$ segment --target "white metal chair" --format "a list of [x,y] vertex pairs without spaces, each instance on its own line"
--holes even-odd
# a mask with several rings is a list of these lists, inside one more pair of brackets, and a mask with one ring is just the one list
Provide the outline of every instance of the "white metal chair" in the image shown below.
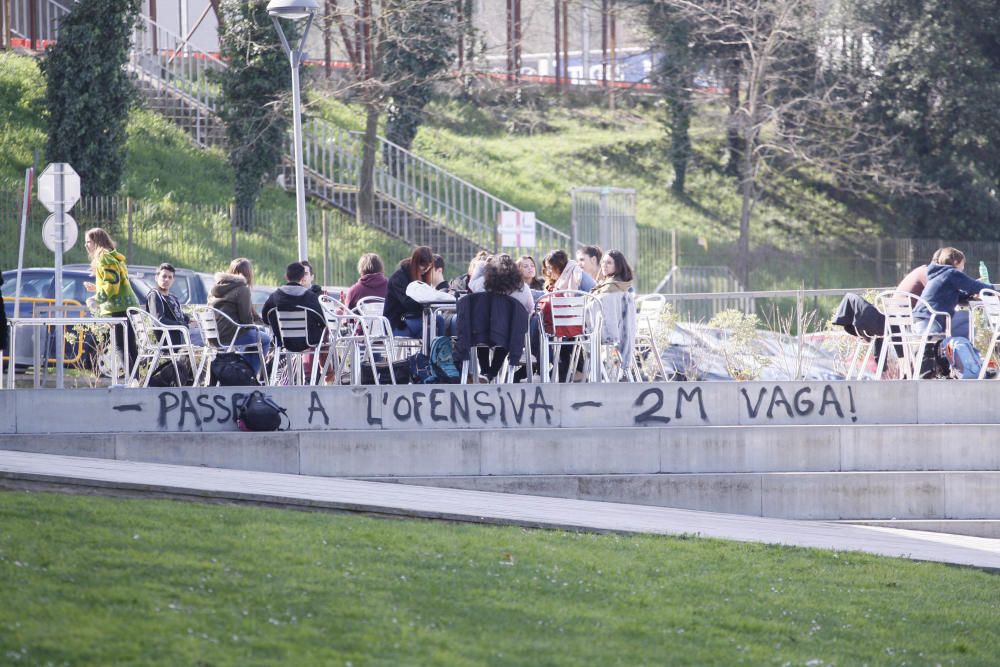
[[[203,360],[204,368],[203,379],[206,386],[210,381],[211,362],[220,351],[226,353],[255,354],[259,357],[261,363],[260,367],[266,383],[267,379],[267,371],[262,343],[236,345],[235,341],[242,332],[258,328],[252,324],[238,324],[225,313],[210,306],[203,306],[195,309],[194,317],[202,333],[205,355]],[[218,325],[218,321],[228,321],[235,329],[236,333],[230,341],[221,341]]]
[[[423,343],[420,339],[393,335],[391,325],[384,317],[384,331],[383,324],[372,321],[371,335],[379,337],[390,333],[393,337],[395,353],[394,359],[404,358],[420,351]],[[354,309],[356,313],[369,317],[382,317],[384,313],[384,298],[376,297],[364,297],[357,302]]]
[[664,326],[662,315],[666,305],[666,297],[660,293],[641,296],[636,299],[637,312],[637,329],[633,355],[631,362],[631,372],[636,380],[647,380],[666,379],[666,373],[657,341],[658,337],[665,337]]
[[979,292],[980,302],[979,308],[983,311],[987,325],[991,333],[989,341],[983,352],[981,369],[979,375],[979,379],[985,379],[991,361],[995,358],[1000,362],[1000,350],[998,350],[998,342],[1000,342],[1000,292],[990,289],[984,289]]
[[[270,374],[270,385],[285,383],[292,385],[306,385],[305,371],[306,358],[315,355],[322,344],[326,335],[326,328],[319,336],[318,340],[310,339],[309,324],[310,317],[325,322],[325,317],[309,307],[300,306],[294,310],[271,310],[268,314],[269,324],[274,334],[275,343],[272,356],[272,366]],[[316,384],[319,362],[315,359],[310,373],[309,384]]]
[[[540,372],[543,382],[558,381],[560,354],[563,348],[568,347],[572,349],[567,370],[567,381],[570,381],[580,359],[584,359],[587,381],[594,382],[600,381],[602,316],[600,307],[590,293],[576,290],[563,290],[542,296],[538,301],[540,311],[548,302],[551,322],[541,322],[540,351]],[[567,331],[581,331],[576,335],[567,335]]]
[[361,385],[361,371],[362,357],[368,362],[373,370],[374,384],[379,385],[378,373],[375,371],[377,359],[382,358],[389,362],[389,371],[391,382],[395,385],[396,379],[391,362],[396,359],[395,339],[387,319],[380,315],[365,315],[350,311],[338,306],[335,299],[320,299],[327,325],[327,359],[323,369],[324,375],[332,374],[338,384],[343,380],[345,370],[349,369],[351,385]]
[[[875,376],[879,379],[885,369],[889,348],[903,355],[899,359],[902,368],[902,374],[912,380],[920,377],[921,363],[928,345],[934,345],[950,335],[951,322],[948,314],[932,309],[926,301],[920,297],[906,292],[889,290],[879,294],[876,298],[876,307],[885,315],[885,326],[882,338],[882,346]],[[914,319],[914,307],[920,303],[929,314],[930,318],[925,324]],[[930,324],[939,318],[944,321],[944,332],[932,332]]]
[[205,355],[202,355],[202,363],[197,365],[195,349],[191,342],[189,332],[186,326],[176,325],[164,325],[148,312],[142,309],[131,307],[126,313],[135,334],[137,353],[129,377],[130,382],[137,379],[141,372],[143,360],[149,363],[141,383],[142,388],[147,386],[162,357],[173,365],[176,379],[182,377],[178,364],[179,360],[186,359],[193,377],[193,384],[197,385],[204,363]]

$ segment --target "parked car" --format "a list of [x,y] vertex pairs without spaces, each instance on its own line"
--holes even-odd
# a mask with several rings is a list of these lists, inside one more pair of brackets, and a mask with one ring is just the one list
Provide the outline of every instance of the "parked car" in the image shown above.
[[[190,269],[175,267],[175,279],[171,289],[171,294],[175,295],[182,305],[189,304],[203,304],[207,303],[209,292],[214,282],[214,275],[209,273],[197,272]],[[141,265],[135,266],[129,265],[129,275],[138,296],[142,301],[155,286],[155,277],[158,267]],[[89,265],[79,264],[73,264],[66,267],[71,269],[89,271]]]
[[[30,318],[36,311],[36,304],[43,304],[55,298],[55,268],[27,268],[22,271],[21,298],[27,300],[21,302],[17,316]],[[62,295],[65,302],[71,300],[81,305],[72,315],[90,316],[85,301],[92,294],[85,289],[84,283],[94,281],[89,265],[71,265],[64,267]],[[17,365],[29,365],[33,364],[34,341],[39,332],[37,328],[19,331],[14,360]],[[15,316],[15,298],[17,270],[4,271],[2,290],[6,315],[10,318]],[[84,340],[84,365],[91,364],[95,347],[92,336]],[[67,342],[66,359],[76,359],[79,355],[79,347]],[[141,283],[130,275],[130,282],[136,294],[146,294]],[[47,355],[50,359],[56,355],[51,341],[47,346]]]

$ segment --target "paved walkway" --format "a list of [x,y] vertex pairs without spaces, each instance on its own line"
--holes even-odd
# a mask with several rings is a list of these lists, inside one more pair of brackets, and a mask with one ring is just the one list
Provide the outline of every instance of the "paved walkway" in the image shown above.
[[177,497],[238,500],[296,507],[305,507],[520,526],[634,533],[687,534],[741,541],[866,552],[881,555],[1000,569],[1000,540],[844,524],[784,520],[657,507],[403,485],[332,478],[58,456],[0,450],[0,487],[30,483],[85,487],[110,493],[117,491],[146,492]]

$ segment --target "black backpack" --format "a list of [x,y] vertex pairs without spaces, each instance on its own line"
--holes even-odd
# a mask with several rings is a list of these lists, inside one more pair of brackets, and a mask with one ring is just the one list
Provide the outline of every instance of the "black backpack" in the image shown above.
[[248,361],[240,353],[219,353],[211,363],[211,377],[214,386],[259,386],[260,384]]
[[[236,409],[235,418],[240,430],[247,431],[264,431],[287,430],[290,426],[290,420],[285,409],[276,404],[270,396],[264,395],[260,390],[253,390]],[[289,422],[285,429],[280,429],[283,415]]]
[[149,387],[169,387],[192,386],[193,382],[193,376],[189,360],[183,357],[176,360],[176,370],[173,362],[169,359],[164,361],[151,373],[148,384]]

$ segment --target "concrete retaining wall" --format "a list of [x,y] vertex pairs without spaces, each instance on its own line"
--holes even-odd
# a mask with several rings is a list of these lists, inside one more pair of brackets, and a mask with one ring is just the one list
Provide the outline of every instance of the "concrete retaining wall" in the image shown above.
[[415,431],[301,431],[269,433],[210,433],[14,434],[0,435],[0,449],[56,454],[328,476],[579,475],[622,474],[895,471],[1000,471],[1000,427],[989,425],[906,425],[898,426],[790,427],[714,427],[659,429],[640,428],[483,430]]
[[844,472],[827,473],[662,474],[658,475],[563,475],[384,478],[380,480],[418,485],[664,506],[668,507],[779,518],[815,520],[904,520],[1000,519],[1000,505],[994,501],[1000,496],[1000,472]]
[[[373,387],[284,387],[265,390],[287,409],[295,430],[449,430],[620,427],[666,428],[739,425],[798,426],[802,425],[999,423],[1000,412],[987,407],[1000,403],[1000,381],[918,382],[818,383],[665,383],[651,384],[427,386]],[[0,433],[197,432],[234,431],[233,406],[249,390],[240,388],[144,389],[109,389],[58,391],[53,389],[0,391]]]

